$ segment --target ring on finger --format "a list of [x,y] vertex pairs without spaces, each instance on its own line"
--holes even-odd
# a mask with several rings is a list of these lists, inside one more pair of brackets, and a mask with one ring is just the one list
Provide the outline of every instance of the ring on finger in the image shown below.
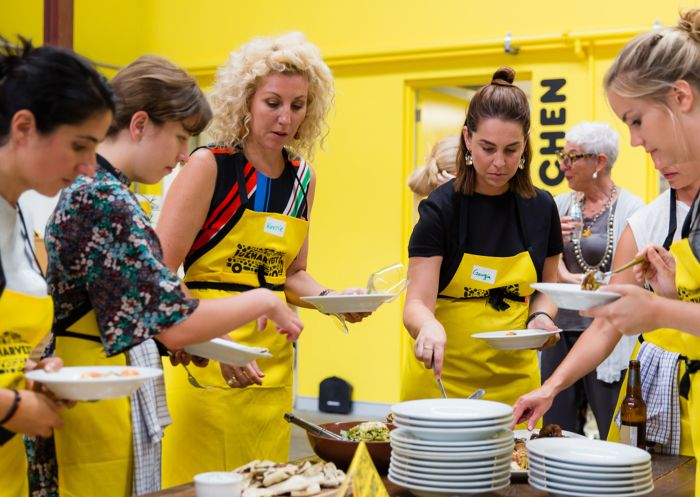
[[234,377],[230,377],[226,382],[229,386],[233,386],[233,385],[238,383],[238,380]]

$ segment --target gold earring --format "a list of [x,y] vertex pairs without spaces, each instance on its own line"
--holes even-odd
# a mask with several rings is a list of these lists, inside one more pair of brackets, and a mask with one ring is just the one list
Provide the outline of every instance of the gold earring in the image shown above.
[[518,168],[522,170],[525,168],[525,159],[522,155],[518,163]]
[[464,157],[466,166],[472,166],[473,164],[473,159],[470,151],[467,151]]

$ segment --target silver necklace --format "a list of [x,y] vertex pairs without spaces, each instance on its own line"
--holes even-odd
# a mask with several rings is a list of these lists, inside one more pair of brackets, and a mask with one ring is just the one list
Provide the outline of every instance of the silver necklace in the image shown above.
[[[608,211],[608,220],[606,246],[604,254],[600,261],[595,265],[589,265],[585,260],[583,256],[580,243],[580,239],[573,240],[573,248],[575,257],[578,264],[584,273],[592,271],[602,270],[611,258],[613,249],[614,231],[614,213],[612,207],[613,203],[613,199],[617,191],[615,183],[611,188],[607,203],[601,210],[590,222],[586,229],[590,235],[590,230],[595,221],[601,216],[603,212]],[[583,205],[581,210],[583,211]]]

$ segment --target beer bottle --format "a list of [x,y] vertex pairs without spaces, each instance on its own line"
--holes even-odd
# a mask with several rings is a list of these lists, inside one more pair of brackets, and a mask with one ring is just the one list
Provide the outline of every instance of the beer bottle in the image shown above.
[[622,403],[621,410],[621,442],[646,450],[646,405],[642,397],[641,390],[640,362],[632,359],[629,363],[627,388],[626,395]]

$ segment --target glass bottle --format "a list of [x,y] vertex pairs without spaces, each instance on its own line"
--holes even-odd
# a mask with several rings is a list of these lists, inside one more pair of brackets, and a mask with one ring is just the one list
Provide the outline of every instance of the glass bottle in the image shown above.
[[641,388],[640,363],[636,360],[631,360],[629,364],[627,390],[621,406],[621,427],[620,438],[622,442],[646,450],[646,405],[642,397]]

